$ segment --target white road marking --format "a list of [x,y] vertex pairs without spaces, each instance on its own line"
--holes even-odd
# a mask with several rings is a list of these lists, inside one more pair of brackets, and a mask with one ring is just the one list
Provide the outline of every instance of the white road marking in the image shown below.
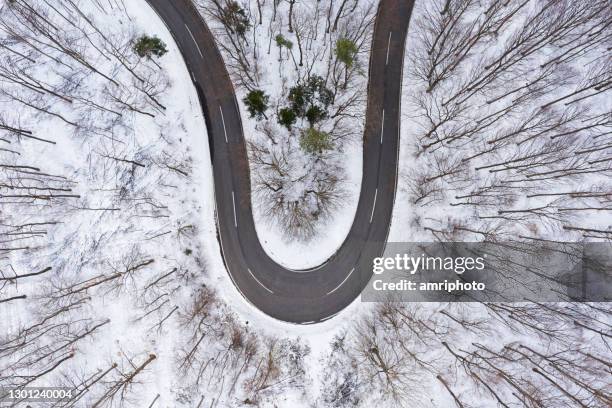
[[185,23],[185,27],[189,33],[193,41],[194,42],[201,57],[202,59],[203,57],[203,55],[197,42],[192,32],[186,24]]
[[376,189],[374,198],[374,202],[371,214],[370,223],[372,223],[374,212],[376,207],[377,195],[377,189]]
[[221,115],[224,132],[225,138],[226,143],[228,143],[228,139],[227,135],[226,126],[225,124],[223,112],[221,106],[219,106],[219,110]]
[[333,293],[341,287],[348,279],[351,275],[355,269],[356,268],[353,268],[341,283],[335,288],[326,294],[329,295]]
[[380,140],[380,141],[381,146],[383,142],[384,126],[385,112],[383,108],[382,115],[381,133]]
[[[233,275],[228,265],[226,263],[226,268],[232,282],[237,289],[241,295],[249,304],[253,304],[244,294],[239,287],[234,279]],[[214,199],[215,205],[215,221],[217,225],[217,228],[220,228],[219,223],[218,211],[216,194],[217,190],[215,190],[215,201]],[[219,240],[221,248],[222,257],[225,259],[225,251],[223,245],[223,239],[222,234],[219,234]]]
[[232,191],[232,195],[233,207],[234,215],[235,227],[237,227],[237,218],[236,211],[235,198],[234,191]]
[[389,33],[388,41],[388,45],[386,55],[386,65],[388,65],[389,60],[389,56],[390,44],[391,40],[392,32]]
[[255,276],[249,268],[247,268],[247,269],[249,273],[257,283],[265,289],[272,294],[274,293],[274,292],[261,283]]

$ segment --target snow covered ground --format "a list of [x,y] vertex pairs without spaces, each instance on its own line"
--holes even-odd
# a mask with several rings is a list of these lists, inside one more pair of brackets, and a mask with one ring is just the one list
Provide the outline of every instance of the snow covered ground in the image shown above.
[[287,268],[298,270],[312,268],[320,265],[329,259],[334,254],[345,239],[352,225],[357,207],[357,202],[361,187],[362,157],[362,149],[357,143],[350,143],[345,146],[342,157],[346,172],[346,179],[344,183],[346,195],[341,206],[324,223],[315,237],[306,242],[297,240],[287,240],[279,229],[270,227],[270,222],[260,217],[256,218],[256,224],[257,233],[264,249],[273,260]]
[[390,241],[464,240],[469,241],[518,239],[522,237],[562,241],[603,240],[608,234],[582,231],[580,227],[610,231],[610,166],[608,149],[611,103],[608,88],[610,62],[605,51],[605,16],[594,2],[591,15],[587,3],[573,6],[563,1],[547,9],[539,2],[516,2],[507,7],[496,6],[490,10],[491,18],[485,19],[484,7],[469,1],[452,3],[451,12],[443,14],[439,2],[417,2],[407,46],[402,105],[402,143],[400,153],[400,178]]
[[[67,293],[91,285],[72,316],[60,314],[62,322],[78,321],[89,327],[97,322],[107,322],[96,330],[96,336],[71,346],[74,355],[53,376],[31,384],[48,385],[78,382],[84,375],[107,369],[114,361],[125,373],[151,353],[158,356],[142,386],[134,385],[132,398],[139,407],[160,393],[163,406],[174,406],[176,381],[174,357],[179,332],[168,327],[153,329],[154,321],[167,315],[188,291],[168,302],[151,302],[160,292],[138,294],[138,282],[144,283],[175,270],[195,288],[204,278],[203,253],[219,254],[213,217],[212,181],[206,133],[198,100],[171,36],[145,2],[133,1],[104,6],[81,0],[74,9],[65,2],[59,10],[73,17],[74,27],[65,27],[62,36],[67,39],[78,37],[77,27],[85,29],[97,47],[107,50],[111,46],[100,38],[108,35],[131,66],[135,60],[129,56],[131,40],[142,33],[160,36],[167,45],[169,56],[159,61],[162,68],[158,70],[151,62],[137,63],[135,73],[148,76],[160,100],[169,102],[163,111],[139,94],[133,97],[133,107],[147,114],[122,109],[120,119],[113,121],[106,110],[94,111],[91,128],[72,126],[52,115],[33,111],[4,97],[4,119],[55,143],[50,144],[27,138],[12,137],[10,147],[19,149],[19,157],[3,152],[3,159],[35,164],[45,172],[69,178],[72,192],[81,196],[75,199],[54,199],[41,206],[3,203],[3,220],[11,224],[55,222],[40,239],[30,239],[31,253],[10,252],[3,265],[4,276],[53,267],[49,273],[2,287],[2,299],[17,294],[27,294],[28,300],[2,304],[3,324],[1,337],[8,341],[36,317],[75,299]],[[79,71],[68,57],[63,64],[39,58],[32,68],[48,84],[74,98],[75,102],[48,101],[51,110],[80,125],[79,113],[88,112],[89,104],[77,104],[76,97],[87,98],[101,106],[119,110],[121,106],[112,104],[107,96],[113,91],[120,98],[123,91],[135,92],[129,73],[117,66],[117,61],[102,56],[86,45],[84,57],[101,72],[114,72],[113,79],[126,88],[116,89],[91,73]],[[149,255],[154,261],[144,276],[125,276],[118,287],[92,288],[120,271],[142,261],[149,262]],[[12,384],[15,379],[7,365],[21,353],[3,355],[3,385]],[[50,330],[49,336],[28,351],[34,353],[44,349],[46,340],[64,346],[61,330],[57,335]],[[26,367],[30,375],[49,366],[57,356],[53,354]],[[63,72],[75,72],[82,82],[67,90],[61,83]],[[181,286],[175,275],[169,275],[171,291],[180,290]],[[87,406],[103,395],[93,387],[88,401]],[[5,18],[10,18],[10,5],[0,4]],[[219,257],[211,257],[213,267],[223,267]],[[145,171],[135,165],[120,160],[131,160],[147,167]],[[3,91],[20,91],[4,82]],[[65,24],[58,15],[52,15],[55,24]],[[54,288],[67,295],[55,299]],[[95,35],[97,27],[104,27],[103,34]],[[142,308],[152,313],[142,317]],[[15,58],[6,52],[4,58]],[[86,14],[93,24],[86,23]]]

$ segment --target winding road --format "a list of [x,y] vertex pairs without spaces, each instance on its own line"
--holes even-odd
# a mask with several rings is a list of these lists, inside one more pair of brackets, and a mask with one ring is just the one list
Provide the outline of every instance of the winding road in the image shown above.
[[218,232],[224,261],[233,282],[242,295],[253,305],[268,315],[284,321],[303,324],[320,322],[333,316],[357,298],[372,276],[372,258],[382,255],[389,232],[396,187],[399,144],[401,84],[405,41],[414,0],[381,0],[375,24],[370,62],[370,75],[368,89],[368,104],[363,142],[363,172],[361,192],[354,221],[346,239],[336,253],[321,266],[305,271],[289,270],[274,262],[261,246],[256,232],[251,205],[251,186],[247,153],[240,115],[233,86],[213,37],[190,0],[147,0],[168,27],[180,48],[201,100],[208,131],[213,166]]

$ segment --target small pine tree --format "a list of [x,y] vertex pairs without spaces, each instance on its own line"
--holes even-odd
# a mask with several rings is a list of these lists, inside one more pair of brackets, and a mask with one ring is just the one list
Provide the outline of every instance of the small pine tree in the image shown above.
[[326,87],[326,82],[321,76],[315,75],[310,77],[307,83],[307,95],[310,102],[313,103],[317,101],[322,105],[322,109],[326,110],[333,101],[334,96],[332,91]]
[[227,5],[223,11],[222,19],[224,24],[229,28],[236,33],[241,37],[244,37],[251,24],[246,12],[240,5],[237,1],[230,1]]
[[329,106],[333,101],[334,96],[332,91],[325,86],[325,81],[321,76],[314,75],[308,79],[305,83],[298,84],[290,89],[288,99],[291,104],[291,108],[297,116],[302,118],[306,117],[312,125],[327,116],[327,110]]
[[327,112],[325,111],[320,107],[316,105],[312,105],[306,112],[305,116],[309,123],[311,127],[323,119],[327,117]]
[[143,58],[152,58],[152,56],[162,57],[164,55],[168,52],[166,44],[160,39],[156,36],[150,37],[146,35],[143,35],[136,40],[133,48],[136,54]]
[[279,110],[278,115],[278,123],[285,127],[290,131],[292,126],[293,125],[294,125],[297,119],[297,115],[296,114],[291,108],[283,108]]
[[288,49],[292,49],[293,45],[293,43],[289,40],[285,38],[282,34],[279,34],[275,36],[275,41],[278,47],[280,48],[284,47]]
[[296,85],[290,89],[288,98],[291,103],[291,107],[293,111],[294,111],[296,115],[301,117],[305,115],[307,99],[304,85]]
[[347,38],[340,38],[336,43],[336,55],[338,59],[345,64],[349,69],[354,63],[355,59],[358,49],[355,43],[351,40]]
[[268,107],[269,96],[265,94],[263,90],[251,90],[243,100],[250,114],[251,118],[254,117],[258,120],[261,120],[263,116],[267,119],[265,112]]
[[311,127],[302,131],[300,139],[300,145],[301,149],[308,153],[313,154],[321,154],[325,150],[329,150],[333,148],[333,143],[329,134]]

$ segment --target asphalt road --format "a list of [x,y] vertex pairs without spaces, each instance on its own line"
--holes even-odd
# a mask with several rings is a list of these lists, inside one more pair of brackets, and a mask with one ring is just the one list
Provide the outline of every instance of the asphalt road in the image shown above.
[[370,76],[368,88],[368,104],[363,144],[363,171],[362,186],[355,218],[348,236],[335,255],[319,267],[304,271],[289,270],[274,262],[266,253],[259,242],[254,223],[251,204],[251,187],[247,153],[238,106],[232,83],[212,35],[189,0],[148,0],[171,31],[180,48],[202,102],[211,144],[218,230],[224,260],[230,276],[240,293],[252,304],[265,313],[280,320],[297,323],[314,323],[332,317],[355,300],[370,279],[372,272],[372,258],[382,254],[389,231],[396,189],[399,140],[401,82],[405,40],[414,0],[381,0],[377,16],[370,59]]

